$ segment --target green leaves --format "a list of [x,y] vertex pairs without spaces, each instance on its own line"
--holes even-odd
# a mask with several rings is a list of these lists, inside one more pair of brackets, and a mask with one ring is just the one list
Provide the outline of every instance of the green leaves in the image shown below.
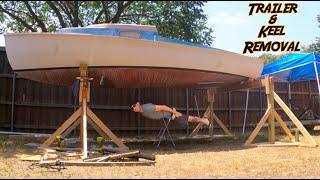
[[155,25],[162,36],[173,38],[189,42],[197,43],[205,45],[211,45],[213,40],[213,30],[206,25],[207,17],[203,12],[204,1],[25,1],[3,1],[0,5],[0,19],[6,30],[17,32],[40,31],[45,31],[52,32],[59,28],[68,27],[78,27],[98,23],[126,23],[145,24]]

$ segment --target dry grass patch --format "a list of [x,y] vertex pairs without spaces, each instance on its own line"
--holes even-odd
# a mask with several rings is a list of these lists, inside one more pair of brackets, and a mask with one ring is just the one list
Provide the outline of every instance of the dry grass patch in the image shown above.
[[[15,156],[20,153],[33,153],[34,149],[23,146],[24,142],[14,142],[4,138],[0,138],[0,177],[3,178],[138,178],[238,178],[316,178],[320,177],[320,148],[296,147],[243,147],[245,137],[241,137],[236,140],[228,138],[220,138],[211,140],[186,141],[176,142],[177,146],[174,150],[169,143],[163,143],[160,148],[156,153],[156,166],[150,166],[96,167],[69,167],[61,172],[51,171],[45,168],[28,169],[31,163],[21,161]],[[151,143],[130,143],[129,148],[138,148],[150,152],[154,152],[154,148]],[[259,136],[258,141],[266,140],[266,136]],[[314,137],[320,145],[320,136],[315,135]],[[286,139],[281,137],[279,139]]]

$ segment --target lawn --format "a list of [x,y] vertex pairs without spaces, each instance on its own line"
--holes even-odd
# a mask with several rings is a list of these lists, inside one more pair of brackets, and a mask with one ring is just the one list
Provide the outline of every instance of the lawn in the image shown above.
[[[22,153],[32,154],[36,150],[23,145],[27,142],[10,140],[5,137],[1,137],[0,144],[0,178],[320,178],[320,148],[300,147],[243,147],[245,137],[240,137],[236,140],[228,138],[215,138],[212,140],[200,140],[180,141],[176,142],[176,148],[174,148],[168,143],[163,143],[160,148],[155,152],[152,143],[135,142],[127,145],[131,148],[138,148],[145,151],[156,153],[156,164],[153,166],[134,166],[92,167],[84,167],[70,166],[60,172],[44,168],[29,169],[32,162],[21,161],[16,156]],[[320,135],[313,135],[313,136],[320,145]],[[264,135],[259,135],[258,139],[262,140],[266,139]],[[280,139],[285,139],[281,136]]]

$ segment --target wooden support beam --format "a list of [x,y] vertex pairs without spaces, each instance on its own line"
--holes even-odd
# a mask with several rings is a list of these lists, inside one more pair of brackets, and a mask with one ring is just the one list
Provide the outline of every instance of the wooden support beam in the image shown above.
[[213,111],[212,114],[212,115],[214,119],[223,130],[225,133],[226,134],[230,136],[234,136],[225,126],[223,123]]
[[69,135],[72,131],[73,130],[80,124],[80,119],[78,118],[66,131],[61,134],[61,136],[65,138],[65,137]]
[[263,126],[268,118],[271,112],[271,110],[272,109],[268,108],[264,115],[261,119],[257,126],[256,127],[247,140],[245,144],[246,145],[250,145],[253,141],[257,135],[260,130]]
[[97,130],[95,131],[99,133],[98,134],[106,139],[108,139],[108,136],[104,133],[103,132],[90,118],[86,119],[88,120],[88,124],[89,124],[95,129],[93,130]]
[[124,145],[122,141],[114,134],[113,134],[111,130],[105,126],[101,120],[92,112],[90,108],[87,107],[87,113],[90,118],[104,133],[111,138],[112,141],[121,148],[124,149],[128,149],[128,147]]
[[274,92],[274,96],[275,100],[284,111],[289,117],[300,131],[307,139],[310,143],[313,146],[317,146],[317,144],[316,142],[309,133],[304,127],[299,120],[289,108],[282,100],[277,94],[277,93]]
[[266,86],[265,85],[267,97],[268,108],[272,109],[271,110],[268,121],[269,126],[268,127],[268,139],[270,143],[274,143],[275,141],[275,120],[273,111],[274,107],[274,96],[273,98],[274,86],[273,80],[272,78],[268,78],[268,80]]
[[[190,135],[191,137],[197,135],[197,134],[199,131],[203,126],[203,124],[199,123],[196,127],[192,132]],[[210,105],[209,105],[206,110],[203,116],[203,117],[208,118],[209,118],[211,110],[210,109]]]
[[202,127],[203,125],[199,123],[196,127],[192,132],[190,135],[191,137],[197,135],[197,134]]
[[290,141],[294,141],[294,137],[291,132],[290,130],[285,123],[281,117],[276,111],[276,110],[273,109],[273,111],[275,118],[279,124],[280,126],[284,131],[287,135],[289,137]]
[[41,148],[46,148],[51,145],[54,141],[56,137],[56,136],[60,135],[70,126],[81,116],[82,112],[82,107],[79,108],[79,109],[70,116],[68,120],[67,120],[47,139],[41,146]]
[[213,137],[213,124],[214,120],[213,115],[213,102],[210,102],[209,108],[210,106],[209,110],[210,108],[210,114],[208,118],[209,122],[210,122],[209,127],[209,133],[210,137]]

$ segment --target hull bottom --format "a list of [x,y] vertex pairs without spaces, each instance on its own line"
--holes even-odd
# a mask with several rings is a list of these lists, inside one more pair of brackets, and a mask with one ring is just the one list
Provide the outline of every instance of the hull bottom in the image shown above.
[[[242,81],[248,79],[247,77],[217,72],[213,72],[182,69],[166,68],[126,67],[89,67],[89,77],[95,78],[94,79],[91,86],[100,86],[116,88],[134,88],[157,87],[204,87],[208,86],[213,87],[223,86],[223,85]],[[75,78],[80,75],[78,68],[58,68],[56,69],[45,69],[23,70],[17,70],[16,72],[19,77],[49,84],[62,85],[70,86],[75,82]]]

